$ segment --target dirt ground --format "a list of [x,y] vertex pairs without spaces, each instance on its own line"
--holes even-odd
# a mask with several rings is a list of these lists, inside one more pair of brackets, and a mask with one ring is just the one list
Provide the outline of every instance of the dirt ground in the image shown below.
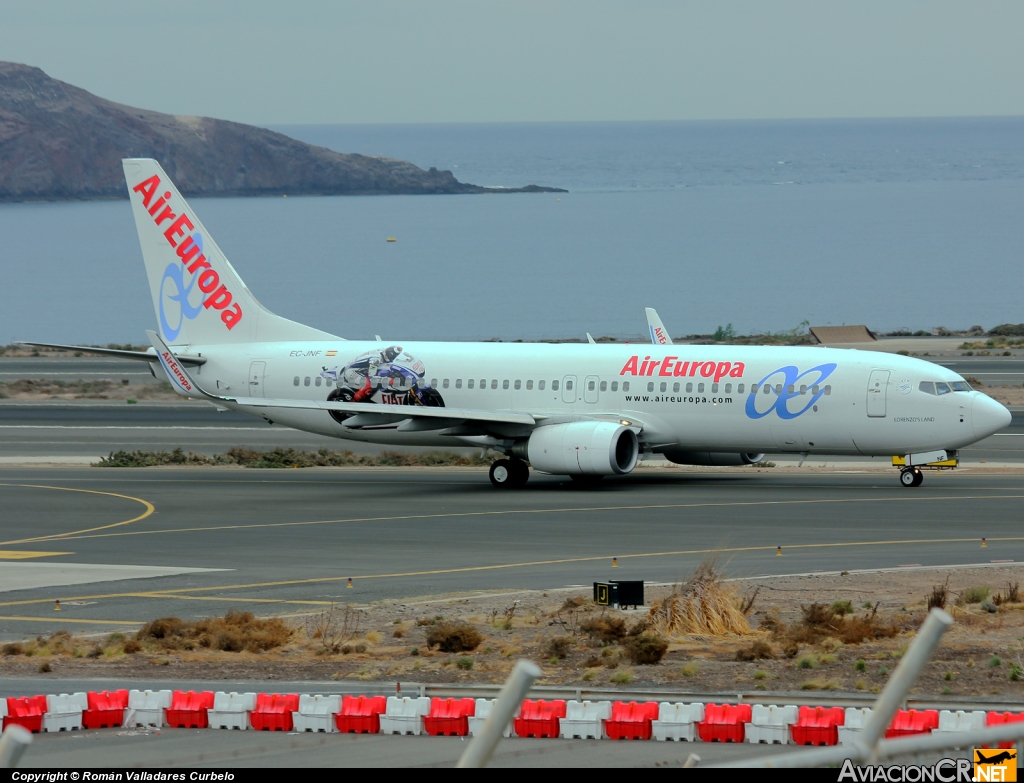
[[152,383],[130,383],[126,378],[120,382],[106,380],[86,381],[60,381],[41,379],[20,379],[6,383],[0,383],[0,399],[29,400],[58,399],[80,399],[153,401],[172,400],[179,401],[183,398],[174,392],[170,384],[164,381]]
[[[261,633],[262,644],[284,643],[262,652],[209,649],[201,645],[244,647],[245,637],[225,636],[223,621],[208,623],[207,641],[172,639],[56,635],[2,648],[0,671],[7,676],[152,678],[180,679],[397,680],[433,683],[501,683],[518,657],[538,661],[545,672],[540,684],[594,687],[663,687],[697,692],[818,691],[876,692],[884,685],[926,615],[926,600],[935,586],[948,585],[947,609],[957,619],[913,691],[917,696],[1024,697],[1024,603],[1004,601],[1021,575],[1020,567],[1001,567],[797,576],[727,582],[718,586],[735,606],[754,598],[746,618],[752,630],[743,634],[675,636],[659,664],[643,665],[629,661],[629,638],[603,642],[584,631],[588,620],[620,620],[636,633],[649,616],[648,608],[618,612],[593,605],[589,591],[514,592],[440,596],[329,608],[315,614],[275,618]],[[479,643],[470,651],[444,652],[427,644],[428,633],[466,623],[479,633]],[[833,617],[812,633],[804,621],[814,603],[828,615],[833,604],[852,613]],[[864,626],[895,635],[870,641],[851,640],[849,628]],[[673,593],[673,586],[647,586],[648,604]],[[738,650],[750,657],[751,649],[771,657],[737,661]]]

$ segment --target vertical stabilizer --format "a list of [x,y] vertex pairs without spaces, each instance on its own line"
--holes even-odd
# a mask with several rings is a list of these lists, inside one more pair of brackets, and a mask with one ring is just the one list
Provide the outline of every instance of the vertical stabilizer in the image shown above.
[[673,342],[656,311],[654,308],[645,308],[647,320],[648,322],[652,343],[658,345],[672,345]]
[[186,345],[303,340],[336,340],[340,338],[275,315],[259,304],[157,161],[150,159],[124,159],[123,166],[161,336],[168,344]]

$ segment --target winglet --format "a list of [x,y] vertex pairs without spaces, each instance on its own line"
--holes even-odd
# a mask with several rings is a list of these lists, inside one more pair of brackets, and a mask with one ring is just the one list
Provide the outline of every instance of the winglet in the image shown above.
[[595,340],[593,338],[589,332],[587,332],[586,335],[589,344],[596,344]]
[[652,341],[656,345],[672,345],[673,342],[656,311],[654,308],[645,308],[648,323]]
[[186,397],[201,397],[218,400],[225,400],[229,399],[209,394],[198,385],[159,335],[148,329],[146,333],[156,352],[157,358],[176,392]]

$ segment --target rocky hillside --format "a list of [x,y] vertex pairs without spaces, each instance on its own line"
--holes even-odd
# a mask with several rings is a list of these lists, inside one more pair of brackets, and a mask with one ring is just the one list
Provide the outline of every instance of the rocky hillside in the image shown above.
[[490,189],[458,182],[449,171],[425,170],[405,161],[354,154],[343,154],[258,127],[204,117],[176,116],[117,104],[50,77],[38,68],[0,61],[0,201],[127,198],[120,159],[127,157],[151,157],[157,159],[185,195],[281,195],[446,194],[556,191],[531,185],[520,189]]

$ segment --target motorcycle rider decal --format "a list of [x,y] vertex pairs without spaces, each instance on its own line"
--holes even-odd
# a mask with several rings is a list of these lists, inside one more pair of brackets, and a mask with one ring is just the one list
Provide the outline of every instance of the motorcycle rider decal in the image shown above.
[[[404,405],[421,405],[433,407],[444,407],[444,402],[439,392],[424,378],[425,368],[422,362],[404,351],[401,346],[393,345],[380,350],[370,350],[358,356],[348,364],[329,369],[325,365],[319,375],[335,385],[327,397],[328,401],[336,401]],[[330,410],[331,417],[340,423],[354,414]]]

